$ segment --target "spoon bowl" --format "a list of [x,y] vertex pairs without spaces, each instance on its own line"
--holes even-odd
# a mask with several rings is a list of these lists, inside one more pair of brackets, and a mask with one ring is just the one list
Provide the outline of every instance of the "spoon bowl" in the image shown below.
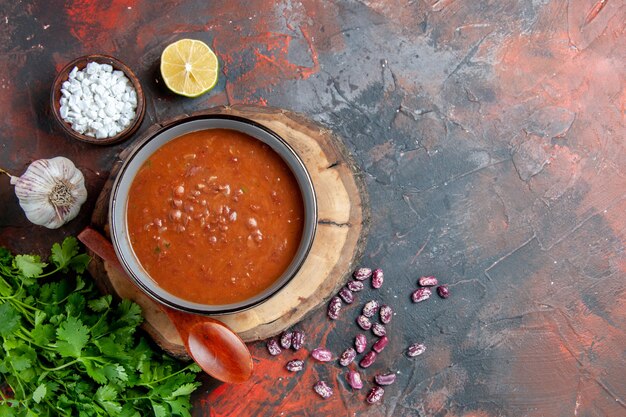
[[186,350],[196,363],[207,373],[217,379],[229,383],[242,383],[250,378],[253,368],[252,358],[245,344],[238,335],[220,321],[207,317],[195,315],[171,309],[166,307],[162,307],[177,329],[183,340]]

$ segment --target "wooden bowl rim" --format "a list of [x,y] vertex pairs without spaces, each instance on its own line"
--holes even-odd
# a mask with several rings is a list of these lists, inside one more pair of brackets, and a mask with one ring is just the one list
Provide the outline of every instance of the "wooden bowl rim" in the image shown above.
[[[137,131],[145,115],[145,96],[139,80],[133,71],[125,64],[117,58],[103,54],[91,54],[79,57],[71,61],[62,68],[56,76],[52,86],[51,97],[51,107],[54,118],[65,132],[71,137],[80,141],[98,145],[108,145],[120,142],[128,138]],[[111,65],[116,70],[122,71],[131,82],[137,94],[137,105],[135,119],[126,129],[114,136],[100,139],[90,136],[78,133],[60,116],[60,109],[61,87],[63,82],[67,81],[70,72],[76,66],[80,70],[84,69],[89,62],[97,62],[101,64],[106,63]]]

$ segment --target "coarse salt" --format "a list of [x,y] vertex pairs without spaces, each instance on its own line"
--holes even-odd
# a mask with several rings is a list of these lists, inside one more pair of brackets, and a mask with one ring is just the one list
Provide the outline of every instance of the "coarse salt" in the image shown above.
[[72,129],[79,133],[101,139],[114,136],[127,128],[135,118],[137,105],[137,94],[132,84],[122,71],[114,70],[111,65],[94,62],[90,62],[82,71],[75,67],[69,73],[67,81],[63,82],[61,89],[62,96],[60,100],[60,114],[62,119],[71,125]]

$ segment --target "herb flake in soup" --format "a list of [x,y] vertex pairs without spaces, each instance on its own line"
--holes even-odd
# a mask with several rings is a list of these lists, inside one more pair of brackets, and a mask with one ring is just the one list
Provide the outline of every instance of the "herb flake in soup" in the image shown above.
[[214,305],[228,304],[242,301],[261,293],[275,282],[287,268],[297,252],[303,232],[304,208],[300,189],[292,172],[280,156],[267,145],[243,133],[225,129],[209,129],[182,135],[159,148],[143,165],[134,179],[130,189],[127,210],[127,219],[131,245],[140,263],[155,282],[171,294],[192,302]]

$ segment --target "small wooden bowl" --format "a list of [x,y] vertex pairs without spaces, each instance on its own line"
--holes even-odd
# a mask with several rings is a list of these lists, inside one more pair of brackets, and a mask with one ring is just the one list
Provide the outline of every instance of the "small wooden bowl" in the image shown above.
[[[145,114],[145,97],[139,80],[130,68],[116,58],[110,56],[97,54],[93,54],[80,57],[67,64],[59,73],[56,77],[53,84],[51,94],[51,106],[54,117],[64,131],[71,137],[81,141],[99,145],[108,145],[120,142],[126,139],[136,132],[141,124]],[[118,70],[122,71],[132,84],[137,93],[137,105],[135,118],[127,128],[114,136],[100,139],[79,133],[73,129],[70,124],[63,120],[60,114],[60,110],[61,88],[63,83],[68,80],[69,74],[75,66],[80,70],[84,69],[89,62],[96,62],[100,64],[108,64],[112,66],[114,70]]]

